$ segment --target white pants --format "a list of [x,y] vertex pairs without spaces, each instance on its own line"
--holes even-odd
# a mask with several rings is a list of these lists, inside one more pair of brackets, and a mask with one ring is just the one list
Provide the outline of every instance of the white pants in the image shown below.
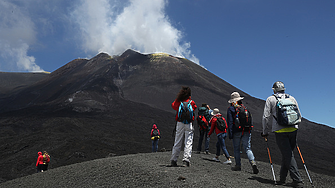
[[194,127],[193,127],[192,123],[188,124],[185,124],[181,122],[177,122],[175,140],[174,145],[172,150],[172,154],[171,161],[177,161],[178,158],[181,150],[182,142],[183,137],[185,136],[185,140],[184,141],[185,145],[184,148],[184,152],[183,161],[187,161],[189,162],[191,157],[193,140]]

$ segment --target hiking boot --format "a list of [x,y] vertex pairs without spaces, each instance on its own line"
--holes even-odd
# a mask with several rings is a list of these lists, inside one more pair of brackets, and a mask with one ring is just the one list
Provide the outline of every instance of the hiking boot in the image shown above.
[[293,182],[289,184],[291,186],[295,188],[303,188],[303,184],[304,185],[302,182],[294,181]]
[[190,162],[188,161],[183,161],[183,166],[188,167],[190,166]]
[[177,167],[178,165],[177,166],[177,161],[171,160],[171,166],[173,167]]
[[236,165],[230,169],[233,171],[241,171],[241,166],[237,165]]
[[275,182],[275,185],[284,185],[285,183],[285,181],[279,181]]
[[215,156],[212,160],[216,162],[220,162],[221,161],[217,158]]
[[205,151],[206,156],[207,155],[208,155],[212,154],[208,152],[210,151]]
[[225,160],[224,164],[231,164],[232,162],[230,159],[226,161]]
[[253,173],[254,174],[258,174],[259,172],[258,167],[257,169],[257,165],[252,165]]

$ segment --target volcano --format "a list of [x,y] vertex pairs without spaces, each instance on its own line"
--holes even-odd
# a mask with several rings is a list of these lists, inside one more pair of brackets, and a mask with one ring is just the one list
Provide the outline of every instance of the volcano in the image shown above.
[[[252,149],[257,161],[269,162],[264,140],[260,137],[261,129],[261,120],[265,101],[251,96],[235,87],[198,65],[184,58],[175,57],[164,53],[142,54],[129,49],[121,55],[111,56],[102,52],[91,59],[75,59],[50,74],[25,73],[24,75],[16,73],[0,73],[1,80],[0,85],[1,90],[0,97],[0,146],[1,182],[35,173],[35,165],[38,151],[47,150],[51,156],[51,162],[48,168],[53,168],[110,156],[151,152],[150,131],[154,122],[162,132],[158,149],[171,150],[174,140],[172,133],[175,126],[175,111],[170,107],[181,86],[189,86],[192,91],[192,98],[199,107],[203,103],[207,103],[213,108],[219,108],[224,117],[229,106],[228,101],[232,92],[237,91],[244,97],[244,103],[253,115]],[[333,128],[303,119],[299,126],[298,143],[309,170],[319,173],[335,176],[335,165],[332,160],[335,153],[332,149],[335,143],[332,137],[335,132]],[[272,133],[269,139],[273,163],[280,164],[281,157]],[[210,152],[215,153],[216,138],[212,137],[210,144]],[[231,139],[226,141],[228,152],[233,153]],[[199,133],[196,127],[194,141],[194,147],[196,147]],[[301,161],[299,154],[295,153],[296,161]],[[300,162],[299,168],[304,168]]]

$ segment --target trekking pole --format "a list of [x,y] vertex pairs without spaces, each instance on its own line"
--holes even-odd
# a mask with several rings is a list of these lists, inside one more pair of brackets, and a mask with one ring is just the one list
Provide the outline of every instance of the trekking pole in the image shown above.
[[303,158],[299,147],[296,143],[296,145],[297,149],[300,155],[300,157],[301,159],[307,174],[310,182],[312,184],[313,188],[314,186],[309,173],[306,166]]
[[267,149],[269,157],[269,159],[271,166],[273,176],[275,184],[276,184],[276,180],[273,166],[271,158],[270,151],[267,138],[265,138],[265,141],[267,145]]

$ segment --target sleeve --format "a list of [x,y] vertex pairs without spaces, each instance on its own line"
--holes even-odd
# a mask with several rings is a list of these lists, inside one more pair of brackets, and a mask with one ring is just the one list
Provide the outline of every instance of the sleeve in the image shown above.
[[271,118],[272,110],[271,103],[270,99],[271,101],[271,96],[267,98],[264,108],[262,120],[262,131],[263,129],[262,134],[264,135],[268,135],[270,131],[269,126],[269,122]]
[[208,136],[210,136],[213,132],[216,126],[216,118],[212,117],[210,121],[211,127],[210,132],[209,130]]
[[227,117],[228,127],[229,139],[232,139],[233,137],[233,116],[230,106],[227,111]]
[[181,103],[179,100],[175,99],[175,100],[171,105],[174,110],[177,111],[179,110],[179,107]]
[[160,137],[160,132],[158,128],[157,131],[158,129],[158,134]]
[[151,131],[151,138],[153,135],[152,136],[153,130],[153,128]]
[[193,100],[192,99],[191,104],[194,112],[197,108],[197,106]]

